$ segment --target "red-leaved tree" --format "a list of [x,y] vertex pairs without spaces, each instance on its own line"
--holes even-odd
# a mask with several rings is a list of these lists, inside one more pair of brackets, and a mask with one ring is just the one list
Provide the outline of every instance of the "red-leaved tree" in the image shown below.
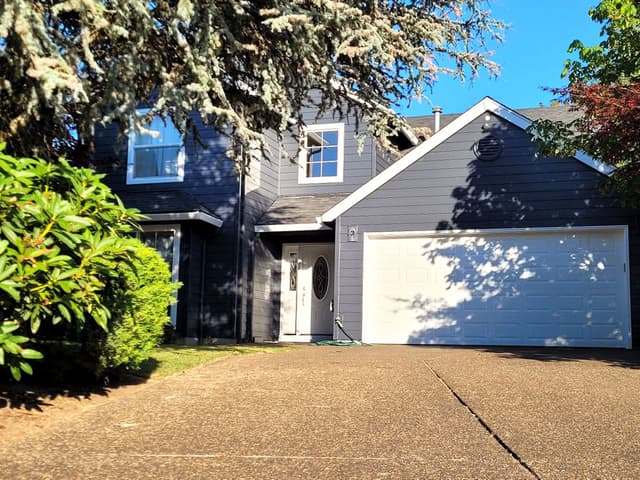
[[597,46],[585,46],[579,41],[573,41],[568,52],[579,52],[579,61],[567,61],[563,75],[569,79],[569,86],[551,90],[560,101],[569,105],[571,110],[576,111],[576,118],[570,122],[556,122],[545,120],[535,122],[531,131],[540,142],[542,154],[572,155],[579,150],[614,167],[612,175],[604,185],[607,189],[617,191],[625,204],[640,205],[640,0],[605,0],[589,12],[592,19],[603,24],[601,34],[603,41]]

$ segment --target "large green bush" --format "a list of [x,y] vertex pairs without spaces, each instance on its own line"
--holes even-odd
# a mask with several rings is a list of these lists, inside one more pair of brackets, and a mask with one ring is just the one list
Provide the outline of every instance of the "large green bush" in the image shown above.
[[122,279],[112,298],[112,318],[107,335],[100,332],[97,345],[97,374],[106,371],[123,370],[135,371],[149,358],[153,350],[162,340],[165,329],[170,321],[168,313],[169,306],[175,302],[175,294],[180,284],[171,281],[171,275],[168,265],[155,250],[135,240],[137,244],[133,264],[122,263],[117,267]]
[[25,347],[31,338],[37,339],[41,327],[66,323],[80,330],[87,324],[95,324],[107,332],[116,287],[121,284],[121,266],[131,262],[138,247],[129,236],[137,216],[135,212],[127,209],[101,180],[102,176],[90,170],[73,167],[63,160],[52,162],[28,158],[15,158],[2,153],[4,145],[0,145],[0,367],[8,366],[14,378],[19,379],[22,371],[29,374],[33,371],[29,360],[42,357],[37,351]]

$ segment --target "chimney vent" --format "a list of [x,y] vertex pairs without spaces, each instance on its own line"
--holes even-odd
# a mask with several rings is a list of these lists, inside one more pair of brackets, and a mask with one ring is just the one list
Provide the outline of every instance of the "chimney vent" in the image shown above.
[[438,106],[434,106],[432,110],[432,112],[434,115],[434,133],[439,131],[440,129],[440,120],[442,109],[442,107]]

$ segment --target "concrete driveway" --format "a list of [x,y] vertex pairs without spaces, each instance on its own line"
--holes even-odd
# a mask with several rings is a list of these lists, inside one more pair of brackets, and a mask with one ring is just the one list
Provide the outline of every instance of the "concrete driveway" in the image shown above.
[[640,356],[637,352],[584,350],[488,349],[377,346],[373,347],[307,347],[291,351],[231,358],[141,387],[58,424],[0,448],[0,478],[69,478],[283,478],[640,478]]

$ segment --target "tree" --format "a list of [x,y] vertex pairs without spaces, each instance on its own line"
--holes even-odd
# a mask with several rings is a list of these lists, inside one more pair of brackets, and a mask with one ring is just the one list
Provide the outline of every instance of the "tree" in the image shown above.
[[487,41],[500,40],[504,24],[492,18],[485,0],[202,0],[57,0],[3,0],[0,18],[0,111],[0,140],[8,142],[8,153],[52,158],[71,151],[76,161],[87,157],[95,123],[116,122],[125,129],[140,101],[151,107],[150,115],[167,115],[182,129],[197,134],[188,116],[191,110],[232,138],[235,153],[264,144],[262,132],[268,129],[281,132],[291,126],[291,118],[301,125],[299,111],[313,89],[321,92],[320,109],[357,109],[356,116],[368,118],[369,131],[385,138],[398,129],[401,121],[389,108],[410,97],[422,97],[442,73],[467,78],[484,68],[497,74],[497,65],[488,58]]
[[549,154],[571,155],[580,150],[615,167],[612,177],[603,185],[608,189],[617,192],[625,203],[635,205],[640,204],[640,0],[604,0],[589,12],[592,19],[602,24],[601,35],[603,39],[598,46],[586,46],[577,39],[569,47],[569,53],[578,52],[578,60],[567,60],[563,74],[570,81],[567,87],[551,90],[576,113],[576,119],[568,123],[545,121],[535,122],[532,130],[542,145],[542,153]]

